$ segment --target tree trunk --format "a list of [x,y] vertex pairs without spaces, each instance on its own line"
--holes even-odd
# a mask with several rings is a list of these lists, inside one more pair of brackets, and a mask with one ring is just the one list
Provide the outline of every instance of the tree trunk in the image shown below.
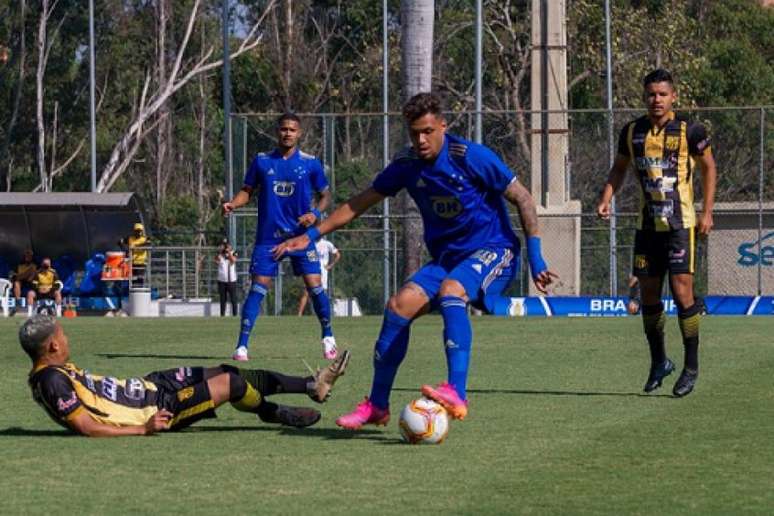
[[[169,105],[167,101],[160,106],[157,116],[158,123],[157,130],[155,166],[156,170],[156,185],[155,189],[156,195],[155,201],[157,213],[161,211],[166,189],[167,156],[169,148],[170,123],[169,116]],[[158,0],[156,5],[157,15],[157,32],[158,36],[157,61],[157,81],[159,90],[165,89],[167,85],[167,30],[169,18],[169,9],[168,0]]]
[[37,141],[36,158],[40,179],[40,183],[44,186],[44,191],[48,191],[47,186],[48,182],[45,161],[45,126],[43,110],[44,96],[44,87],[43,83],[46,65],[46,44],[47,24],[49,13],[49,0],[41,0],[41,12],[39,20],[37,38],[37,45],[38,59],[36,71],[36,109]]
[[[403,101],[405,102],[418,93],[431,91],[432,77],[433,29],[434,15],[434,0],[401,0],[401,63]],[[400,196],[405,218],[403,226],[403,241],[405,261],[404,266],[404,277],[408,277],[421,267],[421,254],[423,246],[422,233],[422,224],[417,207],[405,192]]]

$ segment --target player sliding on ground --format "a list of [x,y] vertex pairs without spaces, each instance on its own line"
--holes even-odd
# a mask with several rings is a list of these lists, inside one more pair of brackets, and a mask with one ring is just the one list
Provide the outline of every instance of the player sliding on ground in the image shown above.
[[488,148],[446,133],[446,124],[438,97],[429,93],[421,93],[410,99],[403,109],[412,145],[397,155],[391,164],[378,175],[371,186],[342,205],[317,227],[276,247],[274,257],[306,248],[316,239],[345,225],[388,196],[394,196],[405,188],[418,206],[424,225],[424,239],[432,260],[417,271],[388,303],[374,353],[374,375],[370,395],[351,413],[338,418],[336,423],[344,428],[357,429],[366,424],[385,425],[389,419],[389,397],[395,376],[407,350],[411,321],[435,308],[440,308],[444,325],[443,340],[447,357],[448,381],[435,387],[422,385],[422,393],[443,405],[455,419],[463,419],[468,413],[466,386],[473,331],[465,308],[468,303],[485,304],[489,296],[498,296],[519,269],[520,243],[512,229],[503,197],[517,207],[527,239],[528,256],[533,280],[538,290],[544,293],[556,275],[547,268],[541,254],[536,211],[530,194],[501,160]]
[[92,374],[71,364],[69,341],[62,328],[51,316],[37,315],[25,321],[19,332],[20,344],[34,363],[28,381],[34,398],[55,422],[82,435],[98,437],[130,435],[149,435],[160,431],[182,429],[204,418],[214,418],[216,408],[228,401],[239,411],[254,413],[264,422],[299,427],[313,426],[320,418],[320,413],[312,408],[278,405],[265,399],[270,395],[284,393],[304,393],[319,404],[326,401],[336,380],[344,374],[349,358],[349,352],[345,351],[324,369],[309,377],[286,376],[272,371],[242,369],[227,365],[212,367],[184,367],[151,373],[141,378],[120,379]]

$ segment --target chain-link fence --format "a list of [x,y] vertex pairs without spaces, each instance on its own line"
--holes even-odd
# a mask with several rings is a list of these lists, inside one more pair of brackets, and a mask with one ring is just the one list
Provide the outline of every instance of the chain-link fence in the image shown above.
[[[631,264],[634,231],[639,203],[639,188],[631,175],[617,195],[614,230],[609,222],[598,220],[594,213],[598,193],[607,177],[610,153],[615,151],[619,129],[641,113],[634,110],[617,110],[611,115],[605,110],[567,111],[564,128],[548,130],[551,135],[564,135],[564,145],[548,145],[548,161],[530,154],[542,130],[533,128],[539,121],[538,113],[490,112],[483,113],[483,143],[495,150],[529,188],[541,175],[541,163],[533,170],[533,162],[548,163],[550,175],[546,188],[560,185],[563,196],[551,198],[552,209],[541,210],[541,225],[553,228],[554,224],[571,223],[580,235],[566,239],[559,233],[544,234],[544,242],[557,238],[553,251],[547,251],[548,264],[573,255],[577,278],[567,292],[577,295],[625,295]],[[696,289],[701,294],[754,294],[774,292],[774,108],[768,107],[711,108],[679,112],[681,116],[704,123],[710,133],[718,171],[718,181],[714,214],[715,228],[708,238],[697,240]],[[365,313],[381,313],[385,298],[403,283],[403,247],[402,228],[405,218],[399,200],[392,199],[388,222],[385,226],[381,205],[330,237],[342,253],[342,260],[331,273],[332,287],[336,297],[357,298]],[[324,162],[336,204],[368,186],[385,161],[384,115],[380,113],[363,114],[300,114],[304,131],[301,148]],[[276,114],[236,114],[232,120],[234,192],[239,190],[244,173],[256,153],[274,148]],[[257,222],[255,210],[246,208],[236,215],[237,247],[248,259]],[[277,299],[268,300],[278,313],[292,313],[302,282],[283,276]],[[399,113],[389,113],[387,143],[390,156],[407,143],[404,126]],[[448,113],[449,132],[473,139],[475,112]],[[522,272],[509,290],[510,294],[529,294],[528,272],[522,261]],[[701,206],[702,190],[700,177],[693,177],[698,210]],[[533,191],[537,203],[547,200],[538,188]],[[608,135],[608,120],[613,120],[613,142]],[[513,209],[514,227],[519,228],[518,217]],[[563,211],[561,206],[575,206]]]

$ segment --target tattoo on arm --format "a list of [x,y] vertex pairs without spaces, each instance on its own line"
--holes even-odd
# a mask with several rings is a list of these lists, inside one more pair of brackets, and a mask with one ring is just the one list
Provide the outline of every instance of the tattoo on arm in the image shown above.
[[534,202],[529,192],[518,180],[513,180],[504,193],[505,198],[518,209],[523,230],[528,237],[535,236],[539,236],[538,218]]

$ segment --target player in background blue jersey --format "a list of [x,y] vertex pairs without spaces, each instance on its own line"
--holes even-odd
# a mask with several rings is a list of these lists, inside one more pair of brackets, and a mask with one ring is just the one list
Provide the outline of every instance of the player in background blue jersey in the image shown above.
[[344,428],[357,429],[366,424],[385,425],[389,419],[389,395],[399,366],[406,354],[411,321],[433,309],[439,309],[444,321],[443,339],[447,360],[448,380],[435,387],[423,385],[422,393],[442,404],[455,419],[463,419],[467,414],[466,384],[473,331],[466,310],[467,303],[485,304],[488,297],[499,296],[519,268],[520,243],[512,229],[504,199],[517,207],[527,239],[527,249],[532,278],[538,290],[544,293],[557,276],[548,269],[542,257],[535,205],[529,193],[497,155],[488,148],[446,133],[446,124],[438,97],[429,93],[419,93],[402,108],[413,145],[397,155],[389,166],[376,176],[372,186],[348,200],[318,226],[277,246],[274,251],[276,256],[304,248],[322,235],[342,227],[385,198],[406,189],[418,207],[424,224],[424,239],[432,260],[417,271],[388,302],[374,354],[374,376],[370,395],[351,413],[338,418],[336,423]]
[[232,358],[241,361],[249,360],[247,350],[251,331],[259,314],[261,303],[278,271],[278,262],[286,256],[290,258],[294,274],[302,276],[321,326],[323,355],[327,359],[335,359],[337,355],[336,342],[332,331],[330,300],[321,285],[321,270],[314,243],[287,253],[272,257],[271,250],[279,243],[291,237],[302,234],[321,219],[321,214],[330,204],[331,196],[322,164],[318,159],[301,151],[297,146],[301,133],[300,120],[295,114],[286,113],[277,120],[277,147],[273,152],[257,154],[246,174],[243,187],[232,200],[223,204],[223,212],[227,216],[234,210],[246,204],[257,194],[258,220],[250,270],[252,280],[249,293],[243,305],[240,331],[236,349]]

